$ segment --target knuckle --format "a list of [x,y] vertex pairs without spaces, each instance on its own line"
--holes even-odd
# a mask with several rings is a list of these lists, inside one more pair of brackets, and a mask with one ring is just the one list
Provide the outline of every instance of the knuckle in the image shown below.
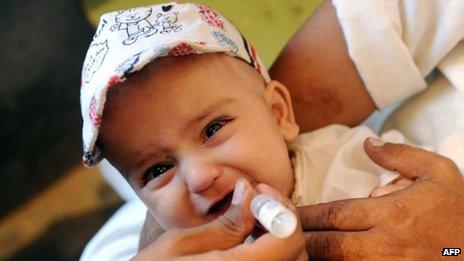
[[237,226],[234,222],[225,215],[221,215],[217,220],[217,221],[222,229],[221,233],[225,233],[226,236],[235,238],[233,237],[241,236],[242,232],[241,226]]
[[403,257],[407,256],[407,249],[403,240],[399,237],[391,233],[388,233],[389,236],[385,238],[385,243],[381,245],[381,248],[379,248],[380,253],[384,255],[399,257]]
[[379,151],[376,155],[376,163],[383,167],[384,167],[388,169],[394,169],[396,164],[403,159],[408,158],[408,154],[410,153],[409,147],[406,145],[402,144],[386,143],[383,147],[382,151]]
[[321,217],[320,221],[321,223],[321,227],[326,228],[330,228],[334,227],[335,224],[338,216],[337,217],[338,210],[337,212],[338,206],[336,205],[332,205],[327,208],[327,212],[326,210]]
[[309,223],[313,220],[310,216],[309,217],[310,213],[307,209],[308,208],[302,207],[298,207],[297,209],[297,213],[300,220],[304,228],[311,228],[311,223]]
[[389,210],[388,216],[391,221],[395,223],[397,223],[405,220],[407,216],[407,212],[408,213],[406,205],[400,200],[394,200],[391,204]]
[[227,230],[235,231],[236,230],[235,223],[229,218],[225,215],[221,215],[217,220],[220,224],[223,227]]
[[352,259],[354,258],[358,260],[365,259],[369,256],[366,250],[366,243],[360,238],[356,236],[351,236],[350,239],[345,242],[342,242],[340,248],[341,250],[340,255],[344,261],[346,258],[347,260]]
[[315,229],[316,228],[321,224],[319,220],[319,217],[314,217],[313,213],[304,207],[297,209],[297,217],[301,223],[303,230],[303,231]]
[[456,164],[450,159],[445,157],[442,157],[440,160],[436,161],[436,164],[437,168],[441,170],[446,172],[451,171],[455,171],[457,168]]
[[393,147],[395,151],[394,152],[395,156],[400,159],[407,157],[407,156],[409,153],[409,151],[407,145],[401,144],[395,144],[395,146]]
[[307,242],[307,251],[309,256],[312,257],[323,257],[327,255],[330,251],[330,246],[331,244],[328,236],[324,234],[320,234],[322,235],[317,236],[317,240],[312,240],[311,242]]
[[246,236],[244,232],[245,232],[241,227],[236,225],[235,222],[234,222],[225,215],[221,215],[216,219],[217,225],[220,228],[214,232],[217,236],[217,240],[221,245],[230,247],[237,243],[242,242],[245,238]]

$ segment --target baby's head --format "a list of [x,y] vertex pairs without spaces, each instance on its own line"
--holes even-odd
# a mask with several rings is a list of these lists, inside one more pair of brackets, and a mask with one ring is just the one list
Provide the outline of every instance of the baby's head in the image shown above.
[[[285,87],[276,81],[270,81],[240,56],[210,51],[202,54],[162,57],[143,65],[138,72],[124,75],[125,81],[111,84],[108,92],[104,94],[106,102],[102,113],[84,114],[84,122],[97,118],[95,126],[99,132],[94,133],[100,157],[104,156],[122,173],[163,228],[196,226],[213,220],[228,208],[236,181],[241,178],[249,180],[252,184],[266,183],[289,196],[293,189],[294,178],[286,143],[297,136],[298,128],[294,120],[289,93]],[[86,159],[95,159],[93,150],[85,155]],[[193,5],[201,10],[206,8]],[[86,135],[84,125],[84,144]]]

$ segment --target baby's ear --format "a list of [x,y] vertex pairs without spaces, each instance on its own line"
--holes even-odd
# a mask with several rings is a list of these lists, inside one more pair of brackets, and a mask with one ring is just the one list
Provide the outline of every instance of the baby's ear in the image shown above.
[[277,81],[273,80],[266,84],[264,96],[266,101],[270,108],[272,113],[275,118],[279,128],[283,136],[286,141],[290,141],[297,137],[299,130],[299,126],[296,124],[293,109],[290,95],[288,89],[284,85]]

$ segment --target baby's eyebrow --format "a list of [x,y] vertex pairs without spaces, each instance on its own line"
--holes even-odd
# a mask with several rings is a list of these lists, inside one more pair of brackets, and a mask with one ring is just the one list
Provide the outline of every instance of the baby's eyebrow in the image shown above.
[[[187,132],[193,125],[197,124],[203,120],[216,111],[228,105],[237,101],[237,99],[228,97],[220,100],[209,105],[194,117],[183,124],[182,129],[183,133]],[[144,157],[137,161],[131,168],[130,172],[138,172],[147,160],[156,155],[157,153],[156,151],[152,151],[145,154]],[[135,155],[142,155],[142,152],[136,151]]]
[[[155,151],[151,151],[153,152],[146,153],[144,157],[139,160],[134,164],[130,167],[129,173],[138,173],[146,161],[150,158],[156,155],[158,153]],[[141,151],[136,151],[135,155],[141,155],[143,154],[139,152]]]
[[219,109],[237,101],[237,99],[227,97],[209,105],[199,113],[196,116],[185,123],[182,129],[184,132],[191,128],[191,126],[192,126],[200,122]]

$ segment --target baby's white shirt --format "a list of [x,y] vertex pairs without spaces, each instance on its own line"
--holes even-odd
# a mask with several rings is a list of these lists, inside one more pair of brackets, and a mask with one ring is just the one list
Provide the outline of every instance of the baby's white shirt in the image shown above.
[[[363,126],[352,128],[340,125],[332,125],[307,133],[299,135],[297,139],[289,144],[289,150],[293,152],[292,160],[295,176],[295,185],[292,200],[295,205],[301,206],[350,198],[368,197],[376,187],[385,185],[399,177],[398,173],[385,170],[376,164],[368,157],[363,148],[363,141],[369,137],[378,137],[370,128]],[[380,136],[384,142],[407,143],[403,135],[397,131],[392,130]]]

